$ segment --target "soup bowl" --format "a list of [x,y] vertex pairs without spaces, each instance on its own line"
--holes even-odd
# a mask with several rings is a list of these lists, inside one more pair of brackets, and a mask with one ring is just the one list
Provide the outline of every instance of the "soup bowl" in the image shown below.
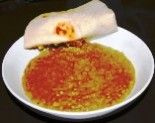
[[150,83],[154,72],[154,60],[151,52],[145,43],[139,38],[135,35],[128,31],[120,27],[118,27],[118,31],[117,32],[107,36],[96,39],[91,41],[93,43],[98,43],[115,49],[124,53],[127,58],[131,61],[134,66],[135,70],[136,78],[135,84],[131,92],[127,98],[123,101],[122,102],[112,106],[92,111],[80,112],[70,112],[54,110],[41,107],[31,102],[27,97],[24,92],[22,84],[22,76],[27,65],[29,61],[37,55],[38,55],[39,51],[37,50],[25,50],[23,47],[24,38],[22,37],[15,42],[10,48],[6,54],[3,60],[2,67],[2,76],[5,84],[7,88],[12,94],[17,99],[28,107],[29,107],[44,114],[52,117],[53,116],[64,118],[75,119],[84,119],[93,118],[101,116],[104,116],[110,113],[119,109],[121,109],[141,95],[143,93]]

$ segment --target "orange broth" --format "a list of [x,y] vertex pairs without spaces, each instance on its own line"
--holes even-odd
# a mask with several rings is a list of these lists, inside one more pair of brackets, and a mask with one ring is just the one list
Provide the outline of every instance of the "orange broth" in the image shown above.
[[135,71],[132,63],[128,60],[124,54],[120,52],[109,47],[104,46],[97,44],[85,43],[77,47],[73,46],[68,47],[64,47],[50,48],[43,51],[36,57],[32,59],[26,68],[23,78],[23,86],[27,96],[29,97],[31,101],[38,105],[48,108],[64,111],[89,111],[103,108],[111,106],[116,104],[124,100],[128,96],[132,89],[135,81]]

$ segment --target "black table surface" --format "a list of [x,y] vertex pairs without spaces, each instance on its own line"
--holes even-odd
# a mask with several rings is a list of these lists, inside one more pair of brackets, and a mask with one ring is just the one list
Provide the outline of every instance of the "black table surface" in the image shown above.
[[[30,2],[22,0],[5,0],[0,2],[0,56],[1,64],[5,54],[9,48],[17,39],[23,35],[25,28],[29,21],[39,14],[47,12],[65,10],[76,7],[85,3],[90,0],[37,0],[33,2]],[[118,23],[118,25],[132,32],[141,38],[149,47],[154,56],[155,54],[155,9],[154,4],[155,6],[155,0],[103,0],[107,5],[115,11]],[[151,123],[155,123],[155,79],[153,76],[152,82],[144,93],[133,103],[124,109],[108,117],[100,117],[100,119],[93,119],[88,122],[98,122],[121,123]],[[6,88],[3,81],[2,77],[1,75],[0,86],[0,123],[31,123],[57,122],[62,122],[57,119],[49,118],[40,115],[28,109],[22,104],[13,97]],[[34,1],[30,0],[28,1]],[[14,70],[11,71],[14,72]]]

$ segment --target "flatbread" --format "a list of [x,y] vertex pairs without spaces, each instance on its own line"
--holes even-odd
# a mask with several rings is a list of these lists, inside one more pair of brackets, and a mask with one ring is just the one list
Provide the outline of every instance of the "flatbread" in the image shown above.
[[24,47],[27,48],[33,48],[41,45],[58,44],[64,42],[72,41],[77,40],[83,38],[92,38],[106,35],[114,32],[117,31],[117,25],[114,12],[110,9],[102,2],[98,0],[93,0],[79,7],[65,11],[58,12],[54,12],[42,14],[35,18],[30,22],[26,28],[24,36]]

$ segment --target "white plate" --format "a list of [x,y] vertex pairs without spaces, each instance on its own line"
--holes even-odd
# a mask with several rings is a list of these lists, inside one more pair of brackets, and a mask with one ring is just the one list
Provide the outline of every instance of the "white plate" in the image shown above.
[[126,56],[130,59],[134,66],[136,71],[136,82],[133,90],[127,99],[121,103],[110,107],[98,110],[86,112],[67,112],[57,111],[40,107],[31,103],[25,95],[23,90],[22,85],[21,77],[26,66],[30,60],[38,54],[38,50],[25,50],[23,47],[23,37],[22,37],[13,44],[8,51],[5,56],[2,65],[2,74],[4,81],[5,84],[8,89],[15,97],[26,105],[34,109],[36,109],[40,111],[49,115],[53,115],[65,118],[75,119],[79,119],[90,118],[99,116],[107,114],[124,106],[135,99],[136,98],[146,89],[150,82],[152,78],[154,70],[154,60],[152,55],[149,49],[143,41],[133,34],[126,30],[119,27],[117,32],[112,34],[105,37],[100,38],[93,41],[91,42],[96,42],[113,48],[123,52]]

